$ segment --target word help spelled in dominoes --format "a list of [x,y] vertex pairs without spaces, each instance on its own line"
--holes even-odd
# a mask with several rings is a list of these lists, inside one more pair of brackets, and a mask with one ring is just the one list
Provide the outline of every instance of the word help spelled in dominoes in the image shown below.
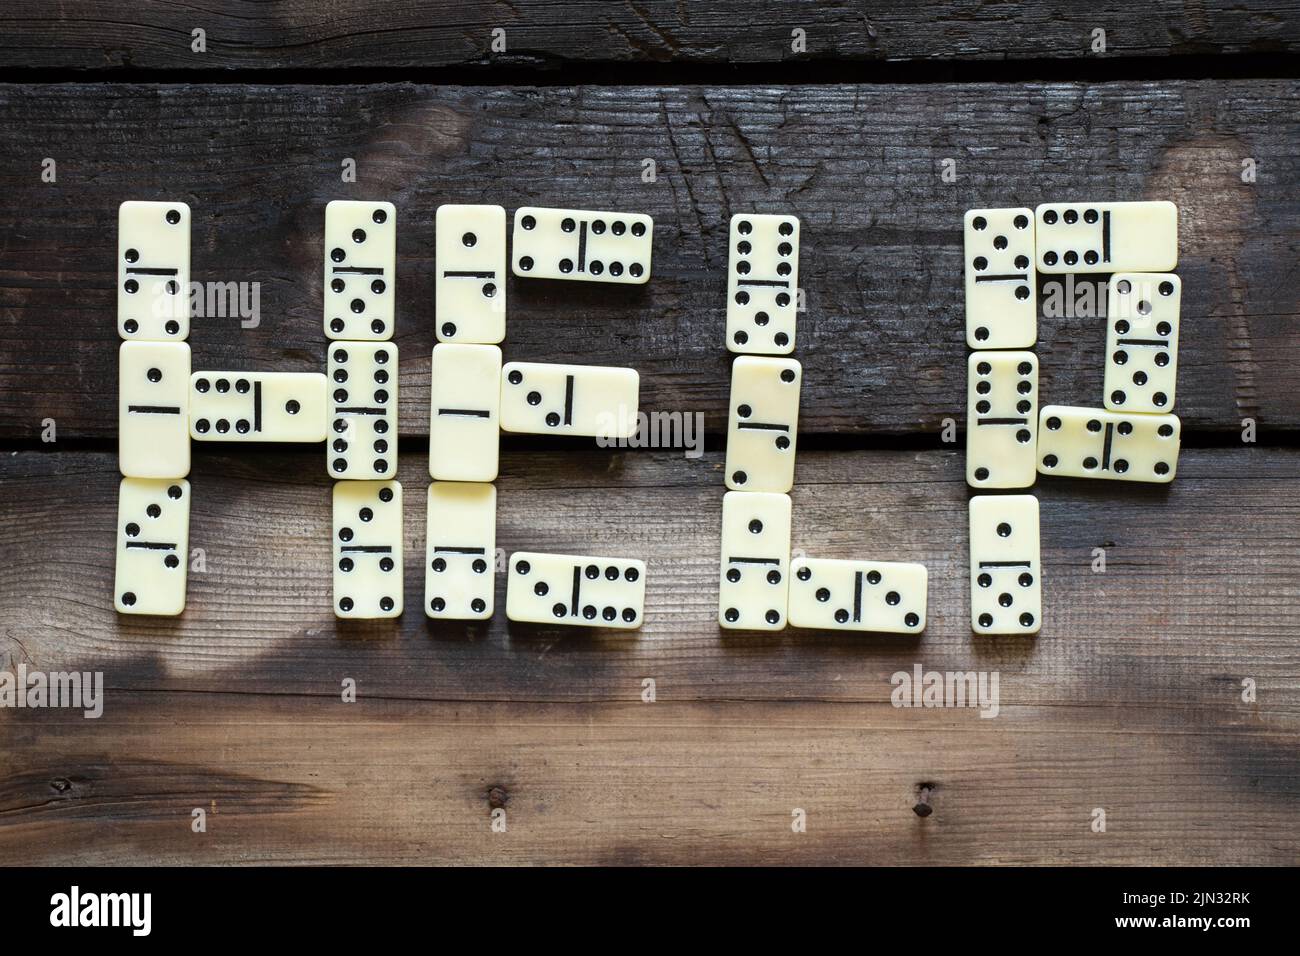
[[191,219],[188,204],[177,202],[127,201],[119,207],[118,230],[118,275],[117,314],[119,334],[123,339],[149,341],[182,341],[188,337],[190,322],[190,269]]
[[1167,201],[1135,202],[1047,203],[1036,207],[1035,244],[1039,270],[1045,273],[1168,272],[1176,266],[1178,258],[1177,206]]
[[727,348],[734,353],[787,354],[794,350],[798,299],[798,266],[800,242],[800,222],[795,216],[762,214],[736,214],[731,218],[726,319]]
[[398,481],[339,481],[333,487],[333,588],[335,615],[341,618],[386,618],[399,616],[403,609],[403,558],[402,487]]
[[730,491],[724,494],[721,536],[721,575],[719,599],[719,625],[726,629],[779,630],[786,626],[788,600],[792,503],[787,494]]
[[1111,277],[1108,289],[1108,303],[1104,403],[1107,410],[1161,413],[1172,411],[1175,399],[1181,292],[1181,281],[1176,274],[1148,274],[1120,273]]
[[326,205],[324,237],[324,325],[327,338],[347,340],[388,340],[393,336],[395,315],[396,207],[390,202],[335,200]]
[[733,490],[783,493],[793,487],[802,366],[797,360],[750,356],[742,356],[733,361],[725,476],[726,486]]
[[397,467],[397,430],[398,348],[390,342],[334,342],[328,348],[328,371],[331,419],[328,453],[329,473],[340,479],[373,479],[393,477]]
[[496,502],[496,488],[490,483],[434,481],[428,489],[424,612],[431,618],[482,620],[492,617],[494,606]]
[[498,475],[502,354],[496,345],[467,345],[443,343],[432,348],[429,468],[431,477],[438,480],[488,482],[495,480]]
[[436,275],[435,280],[436,334],[441,342],[493,344],[501,342],[505,335],[506,282],[506,212],[502,206],[449,204],[438,207],[435,218]]
[[181,478],[189,473],[191,456],[188,409],[191,367],[191,347],[185,342],[128,342],[121,343],[119,353],[119,468],[124,476],[139,478]]
[[1175,477],[1180,446],[1180,419],[1172,414],[1130,414],[1083,407],[1046,406],[1041,409],[1038,442],[1039,472],[1046,475],[1162,483],[1171,482]]
[[506,432],[586,436],[608,438],[629,437],[638,431],[639,375],[634,369],[596,366],[510,362],[502,368],[500,410],[501,428]]
[[1041,626],[1041,570],[1039,536],[1039,503],[1033,495],[974,496],[969,501],[972,629],[978,634],[1036,634]]
[[648,281],[651,271],[653,219],[644,214],[530,207],[516,209],[513,233],[513,272],[521,277],[641,284]]
[[184,479],[144,479],[127,477],[119,485],[119,497],[115,581],[115,606],[119,613],[174,616],[185,610],[190,506],[190,484]]
[[789,623],[796,627],[899,633],[920,633],[925,627],[927,596],[927,569],[922,564],[800,558],[792,560],[788,604]]
[[319,373],[200,371],[192,374],[190,384],[189,419],[191,438],[201,441],[281,442],[320,442],[326,438],[326,377]]
[[511,556],[507,588],[507,618],[520,623],[576,625],[636,630],[642,625],[645,593],[645,562],[636,559],[516,552]]
[[1038,303],[1036,282],[1034,212],[1027,208],[967,210],[964,220],[965,293],[966,337],[971,349],[1018,349],[1031,347],[1036,341]]
[[1027,351],[982,351],[971,354],[968,361],[968,399],[966,478],[971,487],[996,488],[1022,488],[1032,486],[1036,477],[1036,453],[1038,362],[1035,354]]

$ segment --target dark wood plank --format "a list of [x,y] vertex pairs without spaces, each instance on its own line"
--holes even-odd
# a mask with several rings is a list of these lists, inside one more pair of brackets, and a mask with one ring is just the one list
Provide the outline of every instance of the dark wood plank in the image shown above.
[[[747,3],[742,0],[650,0],[617,4],[586,0],[519,0],[506,4],[457,0],[415,0],[395,5],[366,0],[294,0],[272,4],[243,0],[222,0],[199,10],[173,0],[142,0],[126,5],[105,0],[66,0],[56,6],[19,0],[0,11],[0,29],[7,39],[0,53],[1,65],[85,70],[162,69],[402,68],[457,67],[559,70],[567,65],[607,63],[778,64],[808,60],[823,62],[1043,59],[1094,59],[1093,30],[1106,30],[1106,57],[1285,52],[1300,48],[1300,19],[1292,0],[1204,0],[1193,5],[1164,0],[1147,5],[1140,16],[1117,0],[1083,5],[1065,0],[1033,0],[1013,5],[896,0],[870,4]],[[206,53],[191,51],[193,29],[206,30]],[[806,53],[792,51],[792,32],[796,27],[806,32]],[[506,50],[491,50],[494,29],[505,29]]]
[[[192,545],[206,549],[207,573],[191,575],[190,606],[180,620],[118,618],[110,604],[116,465],[111,453],[12,454],[4,459],[0,522],[8,557],[0,574],[0,668],[103,670],[108,691],[100,720],[61,711],[0,710],[0,853],[37,862],[447,862],[1288,863],[1300,848],[1300,691],[1292,649],[1300,624],[1300,451],[1186,450],[1170,488],[1043,480],[1044,632],[1036,639],[975,639],[966,624],[966,491],[959,452],[801,453],[795,496],[795,546],[818,556],[876,555],[924,561],[931,570],[929,628],[919,639],[788,630],[774,635],[720,632],[715,620],[721,458],[712,451],[696,462],[666,452],[506,454],[500,486],[499,543],[504,548],[577,549],[643,555],[651,561],[647,628],[636,634],[508,626],[500,610],[488,626],[430,626],[421,614],[424,458],[405,455],[407,611],[397,624],[341,625],[329,613],[328,479],[315,453],[196,457]],[[891,708],[891,675],[919,664],[937,671],[997,671],[1001,713]],[[935,783],[935,814],[923,821],[910,810],[918,783]],[[489,832],[490,805],[505,801],[509,833]],[[189,834],[189,811],[209,808],[209,834]],[[1108,834],[1089,832],[1093,807],[1108,811]],[[789,832],[794,807],[809,811],[808,833]],[[338,701],[343,679],[357,680],[358,703]],[[1107,549],[1107,572],[1091,572],[1094,547]],[[1245,677],[1257,682],[1257,702],[1240,700]],[[656,681],[656,703],[640,702],[644,679]]]
[[[116,433],[114,271],[116,206],[124,198],[179,197],[193,205],[195,280],[260,283],[261,326],[243,331],[231,317],[194,320],[194,368],[323,369],[319,268],[323,205],[333,197],[389,197],[400,209],[399,343],[403,355],[401,432],[411,437],[426,433],[431,326],[433,217],[439,203],[470,201],[637,209],[657,219],[654,278],[641,289],[511,279],[507,357],[635,365],[641,372],[644,409],[703,413],[712,432],[725,427],[729,357],[722,347],[727,221],[736,210],[783,210],[803,217],[802,280],[809,310],[800,319],[799,357],[805,364],[801,432],[850,435],[937,434],[945,417],[964,421],[965,367],[961,282],[961,214],[967,207],[1066,198],[1169,198],[1181,204],[1184,311],[1178,407],[1187,434],[1236,432],[1243,417],[1257,418],[1262,435],[1300,427],[1295,249],[1300,233],[1297,144],[1300,82],[1281,80],[1161,83],[778,87],[766,88],[476,89],[389,85],[338,87],[49,85],[0,87],[0,186],[9,200],[0,211],[0,437],[36,439],[43,418],[56,418],[60,436],[109,439]],[[1103,323],[1094,318],[1054,317],[1041,322],[1042,395],[1046,401],[1097,405],[1101,398]],[[51,154],[58,162],[58,182],[41,183],[40,161]],[[358,160],[359,184],[338,181],[344,157]],[[1257,163],[1258,183],[1241,182],[1242,160]],[[944,158],[957,160],[956,183],[940,179]],[[658,164],[655,183],[641,181],[646,158]]]

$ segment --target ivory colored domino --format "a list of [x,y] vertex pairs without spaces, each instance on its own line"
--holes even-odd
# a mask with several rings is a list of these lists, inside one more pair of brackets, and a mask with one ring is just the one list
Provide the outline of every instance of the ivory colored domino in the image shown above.
[[1037,634],[1041,625],[1041,569],[1039,535],[1039,503],[1033,495],[974,496],[969,501],[972,629],[977,633],[986,635]]
[[1108,323],[1103,405],[1111,411],[1167,413],[1173,410],[1175,400],[1180,318],[1181,280],[1176,274],[1121,273],[1111,277],[1108,289]]
[[520,207],[515,213],[513,236],[513,272],[519,277],[630,284],[642,284],[648,281],[651,271],[653,219],[646,214],[533,207]]
[[184,611],[186,601],[190,504],[190,485],[184,478],[148,479],[127,477],[120,482],[114,594],[116,611],[124,614],[174,616]]
[[324,236],[324,327],[327,338],[339,340],[389,340],[393,336],[395,319],[396,211],[392,202],[334,200],[326,205]]
[[925,628],[927,599],[927,569],[922,564],[849,560],[815,559],[800,556],[792,561],[788,605],[789,623],[796,627],[912,634],[921,632]]
[[646,564],[638,559],[516,552],[510,558],[507,587],[507,618],[520,623],[573,625],[631,630],[643,624]]
[[1023,488],[1032,486],[1036,478],[1036,449],[1038,382],[1038,362],[1035,354],[1027,351],[980,351],[969,355],[968,378],[966,452],[966,480],[970,486],[978,488]]
[[429,470],[433,479],[472,482],[490,482],[497,478],[499,458],[502,355],[500,348],[494,345],[441,343],[433,347],[431,364]]
[[118,218],[118,275],[117,316],[119,336],[125,340],[182,342],[187,338],[190,327],[190,272],[191,218],[189,205],[181,202],[128,201],[120,204]]
[[190,380],[189,425],[191,438],[198,441],[272,442],[292,442],[307,443],[324,441],[326,436],[326,377],[319,373],[201,371],[192,373]]
[[1038,442],[1038,469],[1041,474],[1085,478],[1095,478],[1134,482],[1169,483],[1175,478],[1180,447],[1180,421],[1176,415],[1134,414],[1071,406],[1046,406],[1041,409]]
[[503,206],[446,204],[438,207],[435,217],[436,272],[435,277],[435,328],[438,340],[444,342],[491,344],[500,343],[505,335],[506,297],[506,214]]
[[793,487],[801,377],[801,366],[797,360],[741,355],[733,362],[725,472],[725,485],[732,490],[785,493]]
[[597,366],[511,362],[503,365],[501,382],[500,419],[502,430],[515,433],[548,434],[614,438],[629,437],[638,431],[639,376],[635,369]]
[[731,218],[726,323],[727,349],[736,353],[789,354],[795,347],[798,293],[798,266],[800,242],[800,220],[794,216],[767,214],[736,214]]
[[722,514],[719,603],[719,626],[726,629],[761,630],[780,630],[786,627],[789,589],[790,541],[792,504],[787,494],[731,491],[724,494]]
[[136,478],[181,478],[189,473],[191,462],[188,405],[190,389],[191,353],[189,345],[183,342],[127,341],[119,348],[119,468],[124,476]]
[[397,426],[399,355],[396,345],[390,342],[351,342],[337,341],[328,346],[330,429],[327,456],[329,473],[335,478],[370,480],[393,477],[397,469]]
[[340,618],[391,618],[401,616],[403,609],[403,552],[402,487],[398,481],[339,481],[333,486],[333,591],[335,615]]
[[491,483],[451,482],[434,481],[429,487],[427,501],[425,586],[424,610],[427,617],[443,619],[484,620],[491,617],[494,611],[496,490]]
[[1038,306],[1036,281],[1034,211],[1027,208],[971,209],[964,216],[965,304],[967,345],[973,349],[1020,349],[1032,347],[1036,340]]
[[1178,258],[1178,209],[1171,201],[1141,201],[1137,202],[1102,202],[1046,203],[1036,207],[1035,244],[1039,271],[1045,273],[1169,272],[1176,267]]

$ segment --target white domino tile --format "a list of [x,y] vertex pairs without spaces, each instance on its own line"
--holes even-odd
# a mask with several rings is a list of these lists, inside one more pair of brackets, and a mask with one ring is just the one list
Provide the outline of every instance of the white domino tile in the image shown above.
[[494,586],[496,581],[497,489],[485,482],[436,481],[430,485],[425,535],[424,590],[424,613],[431,618],[482,621],[492,616]]
[[124,476],[139,478],[180,478],[189,474],[191,457],[188,409],[191,368],[190,346],[183,342],[126,341],[119,348],[119,468]]
[[1180,420],[1174,415],[1114,412],[1093,408],[1062,406],[1046,406],[1041,409],[1038,442],[1038,471],[1045,475],[1141,482],[1168,483],[1175,478],[1180,447]]
[[389,340],[393,337],[395,317],[396,212],[392,202],[336,200],[326,204],[324,242],[324,327],[327,338],[342,340]]
[[800,222],[795,216],[768,214],[735,214],[730,223],[726,332],[727,347],[731,352],[757,354],[788,354],[795,349],[798,293]]
[[509,563],[507,590],[507,617],[512,621],[535,624],[552,624],[636,630],[643,624],[646,577],[645,562],[636,559],[525,552],[512,553]]
[[732,372],[725,477],[727,488],[740,491],[785,493],[793,487],[797,438],[799,401],[802,377],[800,363],[792,359],[740,355],[733,363]]
[[639,376],[635,369],[597,366],[511,362],[502,368],[500,410],[501,429],[507,432],[616,438],[633,435],[638,427]]
[[327,455],[328,472],[337,479],[375,480],[394,477],[397,469],[399,352],[392,342],[364,342],[336,341],[328,346],[328,380],[330,416]]
[[1034,495],[1001,495],[997,496],[975,496],[969,501],[970,581],[972,628],[979,635],[1036,634],[1041,627],[1041,570],[1039,532],[1039,503]]
[[792,499],[786,494],[732,491],[724,494],[722,514],[719,605],[719,626],[728,629],[759,630],[780,630],[786,627],[789,586]]
[[495,344],[504,340],[506,313],[506,212],[502,206],[448,204],[438,207],[435,217],[435,331],[440,342]]
[[792,560],[788,607],[789,622],[794,627],[911,634],[919,633],[925,628],[927,599],[927,570],[924,565],[911,563],[799,558]]
[[630,284],[644,284],[650,278],[653,231],[653,219],[646,214],[533,207],[520,207],[515,213],[512,246],[513,271],[519,277]]
[[1039,271],[1045,273],[1169,272],[1176,267],[1178,258],[1178,209],[1171,201],[1141,201],[1137,202],[1111,202],[1045,203],[1036,207],[1035,245]]
[[390,618],[400,616],[403,610],[403,558],[402,487],[398,481],[338,481],[333,486],[333,590],[335,615],[340,618]]
[[1108,302],[1104,402],[1106,408],[1115,411],[1161,413],[1171,413],[1175,403],[1180,320],[1181,280],[1176,274],[1119,273],[1111,277],[1108,289]]
[[235,371],[200,371],[192,373],[190,380],[189,425],[191,438],[199,441],[263,442],[289,442],[308,443],[324,441],[326,436],[327,400],[326,376],[319,373],[249,372]]
[[118,612],[125,614],[174,616],[183,612],[186,602],[190,505],[190,484],[184,479],[146,479],[129,477],[123,479],[119,487],[115,581],[115,606]]
[[431,364],[429,469],[432,479],[453,481],[488,482],[497,479],[499,457],[502,354],[499,346],[441,343],[433,347]]
[[183,202],[128,201],[121,204],[118,217],[118,258],[117,320],[119,335],[125,340],[182,342],[188,337],[190,326],[190,269],[191,219],[189,206]]
[[1020,349],[1032,347],[1036,340],[1038,306],[1036,281],[1034,211],[1027,208],[971,209],[964,216],[965,310],[967,345],[973,349]]
[[1038,362],[1035,354],[1027,351],[980,351],[969,355],[968,378],[966,452],[966,480],[972,487],[1002,489],[1031,487],[1036,480],[1036,447],[1038,388]]

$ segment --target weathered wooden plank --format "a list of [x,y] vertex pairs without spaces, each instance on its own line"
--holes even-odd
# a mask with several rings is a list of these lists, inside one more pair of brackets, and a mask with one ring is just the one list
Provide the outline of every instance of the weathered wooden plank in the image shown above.
[[[1043,479],[1034,489],[1043,502],[1044,634],[1034,640],[976,640],[968,630],[966,492],[960,452],[802,452],[796,478],[793,546],[817,557],[871,556],[923,562],[930,570],[930,614],[924,638],[870,637],[788,630],[776,635],[721,632],[716,624],[722,454],[712,451],[694,462],[672,452],[538,452],[505,454],[499,483],[498,562],[515,549],[624,555],[648,559],[647,626],[635,634],[510,625],[504,618],[504,577],[498,576],[497,613],[488,625],[429,624],[422,614],[426,458],[403,454],[399,476],[406,484],[406,613],[397,624],[338,622],[330,612],[330,478],[317,454],[195,456],[190,547],[203,549],[206,571],[191,574],[188,609],[180,619],[118,617],[111,602],[117,476],[114,456],[105,453],[17,454],[7,459],[0,522],[11,556],[0,579],[0,607],[9,641],[0,658],[39,660],[44,667],[101,667],[122,688],[220,690],[235,674],[245,692],[299,695],[332,694],[342,676],[353,676],[374,695],[439,700],[635,701],[644,677],[654,677],[678,699],[885,701],[892,672],[917,660],[945,669],[999,663],[1018,704],[1048,707],[1068,693],[1091,705],[1173,708],[1234,696],[1235,674],[1270,683],[1269,706],[1300,717],[1300,692],[1289,647],[1300,624],[1300,450],[1187,450],[1172,487],[1117,487],[1114,483]],[[1105,548],[1107,571],[1093,573],[1094,548]],[[1251,531],[1248,553],[1240,547],[1243,528]]]
[[[1300,19],[1292,0],[1206,0],[1191,6],[1167,0],[1147,5],[1140,16],[1118,0],[1082,5],[1062,0],[1032,0],[1012,6],[959,2],[889,0],[870,4],[747,3],[740,0],[655,0],[618,4],[591,1],[521,0],[506,4],[457,0],[414,0],[396,5],[364,0],[291,0],[270,5],[246,0],[223,0],[198,10],[172,0],[141,0],[126,6],[106,0],[66,0],[55,7],[32,0],[16,0],[0,12],[0,65],[97,71],[167,69],[400,68],[455,67],[556,70],[573,65],[609,63],[782,64],[839,62],[1098,58],[1094,30],[1105,30],[1104,57],[1287,52],[1300,48]],[[206,50],[194,52],[193,30],[204,29]],[[804,31],[802,50],[795,50],[795,29]]]
[[[434,209],[449,200],[631,209],[653,213],[657,223],[654,279],[639,289],[511,279],[508,358],[636,365],[642,373],[644,408],[703,413],[712,431],[724,428],[729,358],[723,347],[727,222],[732,212],[760,208],[802,216],[804,292],[798,356],[806,365],[801,428],[806,433],[936,435],[945,417],[964,421],[965,367],[961,282],[961,212],[970,206],[1066,198],[1170,198],[1181,206],[1184,310],[1178,410],[1187,434],[1234,431],[1251,416],[1263,431],[1300,428],[1300,398],[1291,384],[1300,356],[1294,264],[1300,225],[1297,143],[1300,85],[1295,80],[1161,83],[697,88],[464,89],[395,85],[336,87],[46,85],[0,87],[0,185],[8,199],[0,214],[0,437],[35,439],[44,418],[55,417],[62,436],[108,438],[115,434],[114,270],[116,206],[123,199],[179,195],[194,206],[194,277],[206,283],[259,282],[261,325],[243,330],[235,318],[197,317],[192,336],[196,368],[324,369],[319,260],[324,203],[336,197],[385,197],[399,204],[399,343],[403,350],[402,434],[423,435],[427,422]],[[1040,323],[1043,401],[1095,404],[1101,399],[1103,322],[1073,314]],[[358,184],[338,181],[343,159],[358,160]],[[41,160],[57,160],[57,183],[41,182]],[[943,181],[943,160],[955,159],[956,182]],[[1241,181],[1246,159],[1255,161],[1256,183]],[[655,182],[642,180],[647,159],[655,163]]]
[[[804,453],[796,487],[795,546],[821,556],[873,554],[924,561],[931,570],[929,629],[918,639],[788,630],[775,635],[720,632],[714,621],[721,456],[691,461],[667,452],[509,454],[503,459],[498,536],[502,548],[588,548],[649,557],[648,626],[636,635],[516,627],[498,615],[486,626],[428,625],[419,612],[423,458],[405,455],[408,612],[394,625],[342,625],[329,615],[328,484],[315,455],[197,456],[192,544],[205,549],[207,572],[191,575],[190,607],[179,621],[119,619],[110,608],[115,459],[104,453],[14,454],[5,458],[0,523],[8,556],[0,577],[0,669],[102,670],[107,689],[100,719],[65,711],[0,709],[0,854],[6,859],[97,863],[354,862],[1291,863],[1300,849],[1300,692],[1292,649],[1300,620],[1300,451],[1187,450],[1170,488],[1131,488],[1075,481],[1042,482],[1045,627],[1038,639],[974,639],[966,625],[965,486],[957,452]],[[891,675],[919,664],[928,670],[997,672],[999,716],[983,720],[975,710],[891,708]],[[919,783],[935,784],[934,813],[923,821],[910,810]],[[490,832],[490,809],[506,806],[508,833]],[[209,811],[207,835],[188,830],[192,808]],[[808,811],[807,834],[790,833],[793,809]],[[1095,807],[1107,810],[1107,834],[1090,832]],[[358,702],[340,702],[344,679],[356,680]],[[1106,573],[1092,572],[1095,547],[1106,548]],[[1257,700],[1242,702],[1243,679],[1255,681]],[[641,702],[645,679],[654,679],[656,702]]]
[[[379,698],[362,689],[353,705],[333,697],[278,699],[245,695],[232,674],[227,695],[115,693],[98,721],[59,711],[6,711],[0,720],[0,853],[5,860],[51,864],[376,863],[573,864],[1115,864],[1290,865],[1300,852],[1295,735],[1270,729],[1273,715],[1226,705],[1198,716],[1194,708],[1081,706],[1063,702],[1017,708],[986,721],[970,710],[908,710],[877,703],[848,706],[803,701],[696,703],[675,701],[666,685],[654,704],[433,703]],[[912,811],[919,783],[934,784],[930,817]],[[190,832],[192,809],[205,808],[207,833]],[[505,809],[506,832],[491,830],[492,809]],[[1106,811],[1106,833],[1090,830],[1096,808]],[[790,830],[796,808],[806,812],[806,833]]]

